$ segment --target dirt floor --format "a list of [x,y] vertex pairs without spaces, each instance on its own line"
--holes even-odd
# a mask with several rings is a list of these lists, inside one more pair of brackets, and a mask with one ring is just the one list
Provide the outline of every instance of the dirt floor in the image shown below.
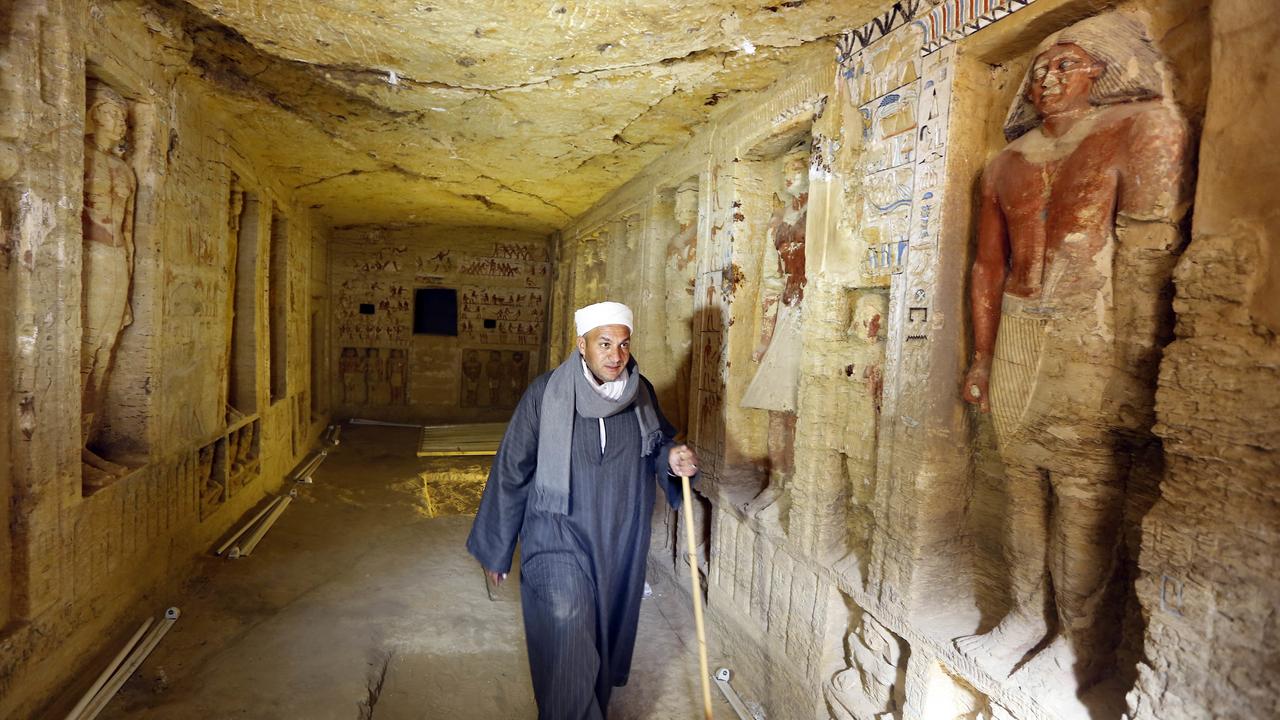
[[[230,561],[210,555],[180,594],[181,620],[100,717],[140,719],[303,719],[307,720],[496,719],[537,717],[527,666],[517,587],[507,588],[496,602],[488,598],[481,572],[462,546],[472,520],[468,512],[489,469],[487,458],[421,459],[415,457],[416,429],[348,427],[311,485],[298,486],[298,496],[250,557]],[[644,602],[637,650],[629,685],[616,691],[608,713],[611,720],[701,718],[696,649],[688,603],[674,594],[687,590],[656,582],[653,596]],[[734,715],[713,686],[717,718]]]

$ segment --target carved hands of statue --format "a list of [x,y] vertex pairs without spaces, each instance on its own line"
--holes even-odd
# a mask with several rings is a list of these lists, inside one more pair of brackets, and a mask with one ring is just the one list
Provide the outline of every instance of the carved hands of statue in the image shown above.
[[962,396],[965,402],[978,405],[980,412],[985,413],[990,412],[989,393],[989,379],[991,367],[991,360],[987,358],[976,357],[965,375],[962,386]]

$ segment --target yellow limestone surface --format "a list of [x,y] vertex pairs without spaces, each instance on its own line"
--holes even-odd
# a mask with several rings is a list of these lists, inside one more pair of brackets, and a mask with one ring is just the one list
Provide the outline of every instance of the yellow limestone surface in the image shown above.
[[883,2],[876,0],[717,1],[681,4],[660,0],[563,1],[487,0],[195,0],[174,9],[194,40],[193,65],[201,76],[235,99],[226,107],[250,151],[268,158],[307,202],[339,225],[424,220],[511,227],[544,233],[563,226],[662,154],[688,139],[726,97],[766,87],[813,54],[831,53],[834,35],[867,19]]

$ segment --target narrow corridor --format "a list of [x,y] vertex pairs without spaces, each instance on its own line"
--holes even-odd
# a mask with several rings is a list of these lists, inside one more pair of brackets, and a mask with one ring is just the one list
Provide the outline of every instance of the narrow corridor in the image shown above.
[[[488,469],[488,458],[415,458],[416,429],[348,427],[311,485],[298,485],[298,497],[250,557],[236,560],[207,556],[195,577],[173,595],[152,601],[181,607],[182,618],[102,717],[135,719],[228,718],[333,720],[435,718],[533,718],[536,714],[528,676],[517,586],[506,587],[496,602],[488,601],[481,573],[462,547],[472,519],[469,515],[430,516],[424,485],[436,492],[435,512],[455,510],[477,495]],[[639,643],[630,684],[616,692],[610,718],[694,718],[698,704],[697,659],[685,642],[692,634],[687,601],[672,595],[685,590],[659,584],[642,610]],[[450,484],[459,491],[448,501],[440,497]],[[723,717],[732,711],[718,698]]]

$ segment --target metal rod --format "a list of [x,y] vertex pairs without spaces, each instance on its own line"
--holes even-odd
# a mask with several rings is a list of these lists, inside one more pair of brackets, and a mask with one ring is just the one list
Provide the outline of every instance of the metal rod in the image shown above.
[[695,536],[692,521],[692,503],[690,485],[688,476],[681,476],[686,535],[691,584],[690,589],[693,601],[695,622],[698,644],[701,682],[706,720],[712,720],[713,716],[707,656],[701,592],[696,555]]
[[293,499],[289,496],[282,496],[272,511],[246,540],[245,544],[239,547],[237,555],[241,557],[248,556],[287,507]]
[[247,522],[240,526],[240,528],[221,545],[216,549],[215,554],[220,556],[240,538],[244,533],[261,519],[265,514],[271,510],[278,501],[280,497],[276,497],[257,513]]
[[740,697],[730,684],[731,673],[728,668],[719,668],[715,674],[715,678],[717,685],[732,708],[741,720],[753,720],[753,716],[743,702]]
[[97,678],[93,684],[68,714],[65,720],[77,720],[81,714],[103,686],[111,677],[137,644],[139,640],[155,620],[149,616],[140,626]]
[[161,620],[123,664],[112,676],[107,683],[94,698],[84,713],[78,720],[93,720],[106,706],[119,690],[123,684],[137,669],[178,619],[180,612],[177,607],[171,607],[166,610],[165,617]]

